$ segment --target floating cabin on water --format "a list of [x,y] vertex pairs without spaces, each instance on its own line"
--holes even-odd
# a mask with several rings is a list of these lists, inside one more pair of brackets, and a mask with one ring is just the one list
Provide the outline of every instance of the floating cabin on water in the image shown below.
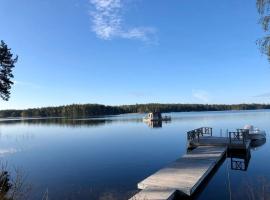
[[163,118],[160,112],[151,112],[149,113],[148,113],[146,117],[143,118],[143,120],[147,122],[150,121],[167,121],[171,120],[171,117],[169,116],[164,116]]
[[158,121],[162,120],[162,116],[160,112],[150,112],[152,113],[148,113],[148,114],[144,119],[148,120],[149,121]]

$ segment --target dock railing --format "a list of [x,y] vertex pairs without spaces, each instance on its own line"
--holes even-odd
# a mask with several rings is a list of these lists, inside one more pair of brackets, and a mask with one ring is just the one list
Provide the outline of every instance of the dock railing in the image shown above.
[[237,132],[241,132],[246,135],[249,134],[249,130],[247,129],[237,129]]
[[202,128],[195,129],[187,132],[187,140],[190,141],[196,139],[198,139],[199,142],[200,137],[205,136],[203,135],[207,135],[212,136],[212,128],[210,127],[200,127]]
[[247,139],[248,130],[244,129],[237,129],[237,131],[235,132],[229,132],[229,138],[230,144],[238,144],[240,143],[245,144]]

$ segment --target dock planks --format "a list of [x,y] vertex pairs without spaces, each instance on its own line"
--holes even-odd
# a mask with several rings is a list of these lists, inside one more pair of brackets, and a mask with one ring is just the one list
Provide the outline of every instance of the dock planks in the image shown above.
[[175,189],[163,188],[156,188],[152,187],[154,188],[147,188],[141,191],[131,198],[130,200],[173,200],[175,191]]
[[138,188],[143,190],[132,198],[133,199],[139,200],[144,199],[158,199],[163,200],[172,199],[174,195],[175,191],[179,191],[188,195],[192,195],[200,184],[222,158],[227,150],[227,146],[200,146],[185,155],[169,165],[150,176],[138,184]]

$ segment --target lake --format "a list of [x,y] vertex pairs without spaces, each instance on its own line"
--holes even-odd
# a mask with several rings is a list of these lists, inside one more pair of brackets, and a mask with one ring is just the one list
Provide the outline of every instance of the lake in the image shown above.
[[251,149],[251,157],[247,165],[246,171],[232,169],[230,157],[224,160],[216,172],[194,199],[231,199],[253,199],[258,199],[261,194],[270,199],[270,145],[269,141],[270,125],[270,111],[260,110],[257,111],[198,112],[180,113],[170,113],[172,121],[168,123],[156,124],[147,124],[142,121],[143,114],[131,114],[85,119],[72,120],[54,119],[6,120],[0,120],[0,158],[2,163],[7,163],[8,170],[19,169],[25,176],[25,182],[31,186],[30,199],[37,200],[47,193],[50,200],[68,199],[115,200],[127,199],[137,192],[137,183],[171,162],[182,156],[186,151],[186,131],[204,126],[212,127],[215,135],[225,135],[227,128],[230,132],[249,123],[266,131],[267,139],[264,145]]

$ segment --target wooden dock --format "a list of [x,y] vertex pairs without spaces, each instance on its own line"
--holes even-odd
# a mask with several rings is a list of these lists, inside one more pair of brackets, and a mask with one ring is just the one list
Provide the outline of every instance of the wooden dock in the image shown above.
[[138,187],[141,191],[129,200],[170,200],[174,198],[176,192],[180,192],[186,195],[191,196],[224,156],[228,149],[237,149],[244,150],[249,148],[250,141],[245,138],[245,133],[240,131],[234,132],[230,132],[230,137],[216,137],[212,136],[212,128],[199,128],[201,129],[196,129],[187,133],[189,147],[195,148],[164,168],[158,171],[144,180],[138,183]]
[[176,191],[180,191],[187,195],[192,195],[200,184],[209,174],[216,165],[223,157],[226,151],[226,147],[219,146],[215,147],[211,146],[203,146],[197,148],[186,154],[182,157],[144,180],[138,184],[138,188],[143,190],[132,198],[133,200],[143,199],[167,199],[172,199]]

